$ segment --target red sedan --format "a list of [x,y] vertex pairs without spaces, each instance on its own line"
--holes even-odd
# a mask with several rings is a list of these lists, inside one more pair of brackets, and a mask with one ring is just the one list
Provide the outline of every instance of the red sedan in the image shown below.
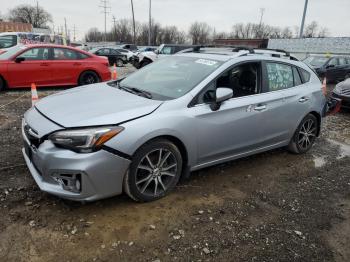
[[0,91],[6,88],[27,87],[34,83],[38,86],[72,86],[90,84],[110,80],[110,72],[107,58],[94,55],[87,52],[70,47],[58,45],[28,45],[24,46],[17,46],[10,49],[0,55]]

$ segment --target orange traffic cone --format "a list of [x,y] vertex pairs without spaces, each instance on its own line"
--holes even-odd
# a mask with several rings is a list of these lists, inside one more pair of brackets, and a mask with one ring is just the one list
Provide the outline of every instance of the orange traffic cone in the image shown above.
[[32,105],[33,107],[38,100],[39,100],[36,87],[35,83],[32,83],[31,86],[31,95]]
[[114,64],[113,69],[112,76],[112,80],[117,80],[117,73],[116,64]]
[[325,97],[327,94],[327,80],[325,76],[322,83],[322,92]]

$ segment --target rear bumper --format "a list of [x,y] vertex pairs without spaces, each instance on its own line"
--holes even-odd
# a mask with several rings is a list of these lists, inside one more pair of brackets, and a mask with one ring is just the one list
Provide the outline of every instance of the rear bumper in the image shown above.
[[130,161],[128,160],[103,150],[97,152],[86,154],[79,154],[68,150],[56,148],[50,141],[45,141],[37,148],[28,145],[26,139],[24,139],[25,146],[22,150],[24,158],[29,170],[35,181],[41,190],[66,199],[78,201],[93,201],[121,194],[124,176],[128,169]]
[[341,107],[345,108],[349,108],[350,110],[350,96],[346,96],[337,94],[333,92],[332,91],[331,97],[339,99],[341,99],[342,103],[341,102]]

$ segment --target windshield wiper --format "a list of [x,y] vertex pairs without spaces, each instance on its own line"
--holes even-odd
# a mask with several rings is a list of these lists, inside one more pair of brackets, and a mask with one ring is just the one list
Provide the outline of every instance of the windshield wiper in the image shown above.
[[152,97],[151,93],[147,92],[148,91],[143,90],[133,87],[121,86],[123,85],[118,84],[119,89],[121,89],[134,94],[142,96],[149,99],[152,99]]

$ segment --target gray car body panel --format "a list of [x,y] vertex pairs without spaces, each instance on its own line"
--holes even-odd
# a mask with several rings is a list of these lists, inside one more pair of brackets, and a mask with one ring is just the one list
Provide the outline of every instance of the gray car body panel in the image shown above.
[[[188,93],[177,99],[166,101],[157,101],[134,95],[103,83],[67,91],[45,98],[36,105],[41,114],[34,108],[25,113],[25,121],[42,136],[63,128],[67,128],[106,125],[121,125],[125,130],[105,143],[105,146],[115,151],[114,154],[103,150],[89,154],[80,154],[56,147],[48,140],[41,144],[34,154],[38,154],[36,164],[32,164],[26,160],[33,176],[43,190],[67,198],[77,200],[93,200],[119,194],[122,190],[122,182],[133,155],[143,144],[157,137],[166,137],[175,139],[183,144],[187,153],[187,164],[190,171],[287,145],[292,137],[298,125],[307,114],[314,112],[321,116],[325,103],[325,98],[322,93],[320,81],[310,68],[300,62],[261,55],[232,56],[226,55],[185,53],[178,55],[220,60],[225,62]],[[250,61],[269,61],[285,63],[297,66],[309,72],[311,75],[310,82],[288,89],[235,98],[224,101],[218,111],[212,111],[208,104],[191,105],[191,102],[201,90],[231,66]],[[45,180],[38,180],[38,176],[35,172],[40,171],[42,177],[50,176],[51,170],[77,170],[85,175],[91,186],[84,194],[74,195],[62,189],[58,191],[58,185],[52,189],[53,180],[48,180],[49,187],[45,184]],[[260,112],[253,109],[261,104],[266,105],[266,109]],[[307,98],[306,103],[301,103],[300,98]],[[129,160],[124,156],[130,156]]]

